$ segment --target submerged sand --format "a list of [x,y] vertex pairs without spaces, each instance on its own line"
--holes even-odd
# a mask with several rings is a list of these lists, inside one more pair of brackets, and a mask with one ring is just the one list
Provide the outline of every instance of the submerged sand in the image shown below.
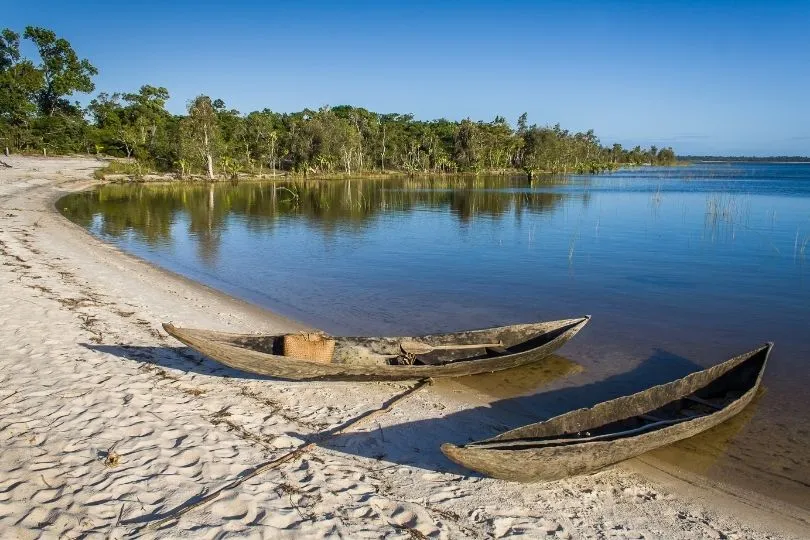
[[[223,493],[216,501],[154,531],[146,525],[207,492],[215,491],[255,465],[281,455],[320,432],[377,407],[409,386],[397,383],[291,383],[258,378],[230,370],[189,351],[163,333],[161,322],[238,332],[289,331],[302,326],[145,263],[95,239],[57,213],[52,205],[60,194],[92,186],[91,171],[103,163],[89,158],[11,158],[0,172],[0,533],[3,537],[156,536],[214,537],[224,533],[253,537],[440,538],[526,536],[564,538],[772,538],[809,536],[807,515],[749,493],[730,493],[724,488],[643,458],[588,477],[538,485],[524,485],[477,477],[447,461],[437,449],[442,441],[464,442],[477,423],[500,427],[487,413],[486,399],[474,387],[450,382],[423,392],[359,430],[319,447],[299,459]],[[459,415],[457,422],[448,421],[456,412],[478,406],[481,415]]]

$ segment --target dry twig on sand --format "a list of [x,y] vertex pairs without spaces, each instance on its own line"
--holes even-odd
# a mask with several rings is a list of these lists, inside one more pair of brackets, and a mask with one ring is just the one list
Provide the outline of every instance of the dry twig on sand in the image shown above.
[[[396,405],[432,383],[432,379],[423,379],[417,384],[390,400],[380,408],[367,412],[360,416],[351,420],[339,427],[320,434],[311,442],[303,444],[294,450],[280,457],[264,463],[230,482],[221,488],[203,497],[195,502],[182,505],[161,519],[149,522],[147,529],[154,530],[172,522],[176,521],[185,514],[210,503],[217,499],[224,492],[235,488],[246,481],[288,462],[294,461],[317,445],[360,425],[369,421],[375,417],[388,412]],[[135,524],[141,520],[130,520],[128,524]]]

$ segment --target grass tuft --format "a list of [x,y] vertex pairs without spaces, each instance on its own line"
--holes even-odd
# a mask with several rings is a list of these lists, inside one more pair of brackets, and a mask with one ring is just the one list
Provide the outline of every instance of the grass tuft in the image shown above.
[[94,171],[94,177],[100,180],[104,180],[107,175],[116,175],[114,174],[139,176],[143,174],[143,166],[134,160],[129,161],[119,160],[112,160],[104,167]]

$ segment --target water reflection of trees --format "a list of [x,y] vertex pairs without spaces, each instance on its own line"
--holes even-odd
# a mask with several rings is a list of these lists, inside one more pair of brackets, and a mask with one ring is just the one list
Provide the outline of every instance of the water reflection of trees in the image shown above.
[[90,229],[95,216],[100,216],[98,233],[115,238],[133,232],[150,245],[171,241],[171,226],[182,217],[188,224],[188,232],[198,240],[201,256],[208,261],[215,257],[222,232],[230,217],[241,219],[249,230],[271,231],[279,219],[302,218],[312,227],[329,234],[339,227],[344,230],[359,229],[383,213],[408,212],[418,208],[447,209],[461,221],[468,221],[478,216],[497,217],[512,213],[518,217],[525,213],[546,213],[553,210],[572,194],[542,190],[544,186],[552,187],[566,181],[560,177],[551,177],[543,182],[497,177],[384,180],[306,181],[221,184],[108,185],[94,191],[66,196],[59,204],[66,217]]

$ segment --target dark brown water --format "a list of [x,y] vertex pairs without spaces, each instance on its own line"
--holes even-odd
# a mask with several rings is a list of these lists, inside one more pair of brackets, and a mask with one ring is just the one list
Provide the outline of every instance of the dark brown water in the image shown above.
[[274,183],[229,185],[111,186],[65,198],[59,204],[65,215],[106,240],[155,263],[238,296],[335,333],[370,334],[408,334],[593,314],[593,322],[563,350],[555,366],[460,382],[492,395],[494,412],[502,410],[504,425],[519,425],[677,378],[770,341],[777,343],[765,379],[765,394],[737,420],[655,454],[705,475],[756,489],[810,509],[810,401],[805,396],[810,376],[810,166],[786,164],[712,164],[667,169],[639,169],[592,177],[560,177],[534,182],[502,178]]

